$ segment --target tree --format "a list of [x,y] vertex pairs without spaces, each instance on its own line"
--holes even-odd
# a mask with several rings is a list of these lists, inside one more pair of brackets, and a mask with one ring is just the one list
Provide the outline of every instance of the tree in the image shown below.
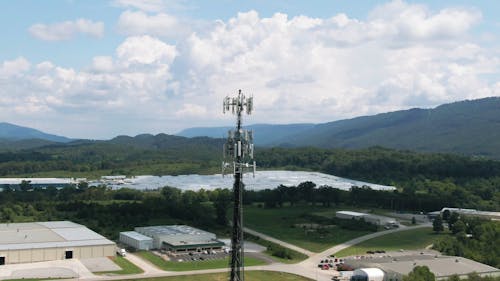
[[448,221],[448,226],[450,230],[454,227],[452,226],[457,222],[459,218],[459,214],[456,212],[452,212],[449,217],[447,221]]
[[450,229],[451,230],[453,234],[457,234],[463,232],[461,233],[465,233],[466,229],[466,227],[465,223],[461,220],[460,220],[455,223],[454,223]]
[[439,216],[435,218],[433,222],[433,231],[435,231],[437,233],[444,231],[443,221],[441,217],[442,216]]
[[79,190],[82,190],[83,191],[88,189],[89,187],[89,186],[88,182],[84,181],[80,181],[77,186]]
[[232,193],[227,189],[217,189],[213,192],[217,194],[216,195],[213,201],[213,204],[215,208],[216,216],[216,222],[220,225],[225,226],[228,224],[227,217],[227,212],[232,202]]
[[427,266],[416,266],[408,275],[403,277],[403,281],[435,281],[435,275],[431,272]]
[[32,182],[28,180],[22,180],[22,181],[19,185],[20,189],[23,191],[27,191],[32,189],[32,187],[30,183]]
[[450,211],[447,209],[443,211],[442,215],[442,219],[445,221],[447,221],[449,219],[450,215]]

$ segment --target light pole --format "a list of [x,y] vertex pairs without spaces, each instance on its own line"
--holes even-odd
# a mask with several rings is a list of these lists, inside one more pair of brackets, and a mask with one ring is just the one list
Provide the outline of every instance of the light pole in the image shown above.
[[239,90],[237,97],[225,97],[223,104],[223,112],[231,112],[237,116],[236,130],[229,130],[227,141],[224,146],[222,168],[223,177],[226,169],[231,169],[234,176],[233,193],[233,215],[232,226],[231,249],[231,257],[230,264],[231,268],[230,281],[244,281],[244,259],[243,236],[243,223],[242,198],[244,189],[243,174],[245,169],[252,168],[255,174],[256,165],[253,159],[254,146],[253,145],[253,135],[252,131],[242,129],[242,111],[250,115],[253,109],[253,97],[247,97]]

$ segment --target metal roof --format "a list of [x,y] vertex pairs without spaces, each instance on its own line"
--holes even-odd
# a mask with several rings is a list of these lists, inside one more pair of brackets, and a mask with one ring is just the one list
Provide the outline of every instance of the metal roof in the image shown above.
[[123,235],[131,238],[138,241],[150,241],[154,240],[150,237],[144,235],[140,233],[133,231],[129,231],[125,232],[120,232],[120,235]]
[[405,275],[412,271],[415,266],[426,266],[438,277],[448,276],[454,274],[462,275],[474,272],[480,273],[493,272],[500,272],[500,270],[496,268],[468,259],[461,257],[449,256],[445,256],[438,254],[413,254],[396,253],[392,254],[384,254],[384,256],[378,257],[374,257],[370,256],[364,259],[346,259],[345,262],[354,267],[368,267],[379,268],[386,272],[393,272]]
[[362,272],[363,273],[367,276],[371,277],[370,278],[370,279],[374,277],[384,277],[384,273],[381,269],[377,268],[359,268],[361,269],[357,269],[354,271],[354,275],[356,275]]
[[0,250],[30,249],[37,248],[64,247],[91,246],[102,245],[114,245],[115,243],[98,234],[82,225],[67,221],[56,221],[54,222],[24,223],[18,223],[0,224]]
[[31,185],[32,184],[76,184],[79,182],[71,178],[0,178],[0,185],[8,184],[15,185],[21,184],[22,181],[29,181]]
[[184,225],[171,225],[169,226],[165,225],[160,226],[138,227],[135,228],[136,231],[141,232],[145,232],[150,233],[153,235],[170,235],[168,236],[175,235],[212,235],[212,233],[207,232],[190,226]]
[[364,213],[357,212],[351,211],[338,211],[336,213],[338,214],[342,214],[352,216],[368,216],[368,214]]

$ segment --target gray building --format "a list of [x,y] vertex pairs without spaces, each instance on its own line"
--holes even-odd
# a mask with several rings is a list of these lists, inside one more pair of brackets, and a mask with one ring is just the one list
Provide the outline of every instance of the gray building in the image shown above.
[[136,232],[153,239],[153,249],[162,249],[173,252],[187,252],[207,250],[221,249],[225,244],[217,239],[215,234],[192,227],[184,225],[173,225],[167,226],[163,226],[136,227],[134,232]]
[[153,248],[153,239],[150,237],[146,236],[134,231],[129,231],[127,232],[120,232],[119,237],[119,241],[124,244],[132,247],[138,250],[149,250]]
[[0,224],[0,265],[5,264],[27,263],[45,261],[68,259],[74,258],[78,259],[111,256],[115,256],[116,244],[82,225],[67,221],[53,221],[51,222],[16,223]]

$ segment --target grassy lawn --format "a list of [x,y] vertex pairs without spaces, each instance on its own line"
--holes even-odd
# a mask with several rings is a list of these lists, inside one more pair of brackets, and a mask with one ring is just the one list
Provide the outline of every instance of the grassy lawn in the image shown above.
[[[190,261],[178,262],[166,261],[151,252],[147,251],[141,251],[136,254],[146,260],[147,260],[159,268],[166,271],[182,271],[197,270],[212,269],[223,268],[228,267],[229,262],[228,258],[223,259],[200,261]],[[252,257],[245,257],[245,266],[249,266],[262,265],[267,264],[263,261]]]
[[368,231],[357,231],[342,229],[335,226],[328,229],[326,233],[311,232],[295,226],[296,224],[309,223],[308,219],[303,217],[306,214],[318,214],[326,211],[331,212],[336,211],[332,208],[327,208],[316,206],[298,206],[269,209],[252,206],[245,206],[244,215],[245,226],[273,237],[309,250],[315,252],[320,252],[335,245],[369,233]]
[[[286,273],[265,271],[245,271],[245,280],[248,281],[306,281],[311,281],[311,279],[299,276]],[[228,281],[228,273],[218,273],[216,274],[209,274],[195,275],[181,276],[169,277],[146,279],[137,279],[137,281],[196,281],[200,280],[207,281]]]
[[[288,249],[274,243],[246,233],[244,237],[246,241],[247,240],[258,244],[266,247],[266,251],[263,252],[275,260],[284,263],[292,264],[293,263],[297,263],[306,259],[307,259],[307,255]],[[288,258],[281,257],[276,253],[280,250],[285,250]]]
[[105,274],[121,275],[130,274],[136,274],[143,273],[143,270],[123,257],[119,256],[116,256],[116,257],[109,258],[120,267],[123,269],[121,270],[115,271],[97,272],[95,273],[100,275]]
[[366,251],[371,250],[378,250],[393,251],[401,249],[408,250],[421,249],[433,243],[438,238],[445,234],[435,234],[432,230],[432,228],[419,228],[410,230],[392,233],[371,239],[345,249],[335,254],[337,256],[346,256],[366,254]]

